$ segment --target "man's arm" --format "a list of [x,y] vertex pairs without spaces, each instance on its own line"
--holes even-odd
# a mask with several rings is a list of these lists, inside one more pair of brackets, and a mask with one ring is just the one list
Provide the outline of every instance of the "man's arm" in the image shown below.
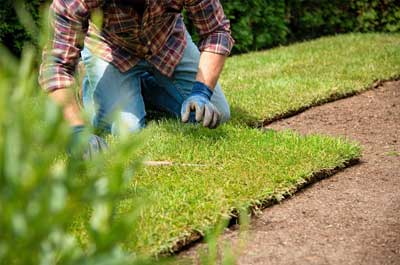
[[50,10],[50,24],[54,30],[52,38],[46,47],[43,52],[43,58],[40,70],[39,81],[43,89],[49,93],[50,98],[63,108],[65,118],[71,126],[83,125],[84,121],[80,115],[80,109],[75,99],[73,89],[75,82],[74,72],[78,61],[80,57],[80,48],[83,44],[83,40],[86,33],[89,14],[88,8],[83,0],[78,0],[67,1],[59,0],[53,0]]
[[221,122],[221,115],[214,105],[210,102],[213,91],[217,83],[220,74],[223,68],[226,56],[220,54],[208,52],[202,52],[200,56],[198,71],[196,77],[196,81],[192,87],[192,91],[188,98],[183,103],[181,109],[181,117],[183,122],[193,121],[193,117],[190,117],[190,113],[194,113],[194,119],[198,122],[203,121],[203,127],[216,128]]
[[224,55],[208,52],[202,52],[200,58],[198,73],[197,72],[196,80],[201,82],[208,86],[212,91],[216,85],[223,68],[225,62],[226,56]]
[[185,9],[188,11],[188,16],[192,21],[200,37],[199,48],[201,52],[199,67],[199,71],[196,79],[206,84],[210,89],[214,89],[224,64],[226,56],[228,56],[235,42],[231,36],[230,25],[229,21],[225,16],[222,6],[219,0],[184,0]]
[[181,117],[183,122],[193,121],[193,112],[194,114],[194,119],[198,122],[202,120],[204,127],[215,128],[221,123],[221,115],[218,110],[211,102],[211,98],[221,72],[223,68],[226,56],[228,56],[232,48],[234,42],[230,33],[230,26],[229,22],[225,16],[222,6],[218,0],[184,0],[184,8],[188,11],[188,15],[200,36],[199,48],[201,52],[198,71],[195,82],[192,88],[192,91],[188,98],[183,102],[181,110]]
[[50,10],[50,22],[54,32],[52,38],[43,52],[43,58],[40,70],[39,81],[43,89],[49,93],[49,97],[63,108],[64,116],[71,126],[71,138],[66,150],[71,156],[85,159],[89,159],[95,154],[107,148],[107,144],[98,136],[91,134],[86,138],[85,134],[84,121],[81,116],[81,112],[75,98],[73,89],[75,82],[74,74],[80,57],[80,52],[88,27],[89,9],[84,0],[53,0]]
[[64,117],[70,125],[71,126],[79,126],[84,125],[84,121],[82,117],[81,118],[81,113],[80,108],[76,101],[74,94],[71,90],[72,89],[60,89],[49,93],[50,98],[55,102],[60,105],[63,109]]

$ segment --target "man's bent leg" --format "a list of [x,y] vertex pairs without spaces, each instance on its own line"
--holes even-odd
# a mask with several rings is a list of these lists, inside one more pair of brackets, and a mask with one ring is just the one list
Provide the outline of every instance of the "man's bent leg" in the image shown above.
[[82,56],[86,71],[86,76],[83,85],[83,103],[85,108],[91,116],[94,127],[104,132],[118,134],[121,125],[132,132],[137,131],[145,126],[145,109],[142,94],[141,96],[140,72],[132,70],[122,74],[115,66],[91,54],[89,50],[83,49]]
[[[182,103],[190,94],[197,75],[200,53],[197,47],[193,42],[189,34],[187,34],[187,46],[184,52],[183,58],[176,68],[173,77],[169,78],[156,71],[155,71],[149,75],[144,75],[144,79],[142,80],[143,86],[142,88],[145,99],[150,101],[152,105],[157,106],[160,110],[165,110],[179,118],[181,114],[180,112]],[[221,122],[227,122],[230,117],[230,107],[218,82],[212,96],[211,101],[221,114]],[[160,90],[163,90],[163,96],[159,96]]]
[[183,97],[181,93],[175,86],[172,81],[167,79],[160,83],[160,79],[156,79],[152,73],[147,73],[141,75],[142,89],[142,93],[146,105],[146,109],[151,109],[164,112],[176,117],[180,117],[180,107],[183,101]]

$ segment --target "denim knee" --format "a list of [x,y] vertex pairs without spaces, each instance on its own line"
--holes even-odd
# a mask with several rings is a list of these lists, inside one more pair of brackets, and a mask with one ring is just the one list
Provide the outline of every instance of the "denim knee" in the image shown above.
[[221,123],[227,123],[225,122],[229,121],[230,117],[231,117],[230,108],[228,104],[224,104],[219,110],[221,115]]
[[145,127],[145,117],[137,117],[131,113],[127,112],[120,112],[118,121],[113,122],[111,128],[111,133],[114,135],[120,135],[121,131],[125,130],[131,133],[135,133],[138,132]]

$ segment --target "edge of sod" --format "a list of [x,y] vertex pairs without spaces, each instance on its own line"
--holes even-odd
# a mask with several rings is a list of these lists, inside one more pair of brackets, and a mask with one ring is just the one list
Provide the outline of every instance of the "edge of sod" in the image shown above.
[[295,109],[290,109],[285,112],[276,115],[270,118],[266,118],[262,120],[256,121],[244,121],[247,125],[253,128],[261,128],[266,126],[274,122],[284,119],[292,117],[301,113],[311,108],[320,106],[329,103],[354,96],[359,95],[369,90],[375,89],[381,86],[383,83],[393,81],[400,81],[400,74],[387,78],[379,79],[375,81],[371,84],[364,87],[358,90],[353,90],[348,92],[342,93],[333,93],[324,98],[316,101],[311,104],[305,105]]
[[[274,195],[266,198],[257,203],[251,203],[248,208],[248,209],[252,216],[254,216],[255,210],[262,210],[272,206],[279,203],[283,200],[291,198],[294,194],[310,186],[323,179],[329,178],[338,173],[346,169],[359,163],[360,161],[361,153],[360,156],[352,158],[343,162],[342,164],[330,169],[322,169],[313,173],[305,179],[299,181],[291,188]],[[177,254],[186,249],[201,241],[204,237],[204,235],[198,231],[193,230],[191,233],[185,236],[178,240],[171,246],[163,250],[158,254],[161,256],[169,256],[175,254]],[[229,215],[229,223],[228,228],[234,224],[238,223],[239,215],[238,209],[233,208]]]

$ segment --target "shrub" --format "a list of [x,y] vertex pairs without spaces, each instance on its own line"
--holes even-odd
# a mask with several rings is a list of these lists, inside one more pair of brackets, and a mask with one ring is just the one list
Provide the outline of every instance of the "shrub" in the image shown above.
[[[26,41],[31,41],[35,38],[32,38],[21,24],[15,11],[15,6],[18,1],[16,2],[12,0],[2,0],[0,3],[0,43],[2,43],[10,50],[15,54],[20,55],[23,46]],[[33,0],[31,1],[25,1],[21,2],[23,6],[31,15],[35,21],[39,21],[39,12],[40,6],[46,2],[45,0]]]
[[364,32],[377,31],[392,32],[396,32],[400,31],[400,5],[398,1],[394,0],[377,0],[371,1],[361,0],[357,0],[351,2],[351,7],[356,15],[357,19],[357,23],[356,30]]
[[[262,49],[277,45],[300,40],[309,39],[332,34],[351,32],[373,32],[377,31],[384,32],[396,32],[400,31],[400,6],[396,4],[396,0],[377,0],[373,1],[361,0],[354,0],[350,1],[340,0],[328,1],[330,0],[299,0],[276,1],[262,0],[246,1],[232,0],[234,1],[221,0],[226,16],[230,19],[233,36],[237,40],[232,53],[240,53]],[[187,24],[190,31],[195,34],[193,26],[188,20]]]
[[376,0],[372,1],[362,0],[354,0],[350,1],[340,0],[331,1],[327,0],[287,0],[288,27],[290,28],[290,41],[314,38],[320,36],[354,31],[361,32],[395,32],[400,30],[400,7],[395,0]]
[[[117,205],[134,173],[132,160],[135,156],[137,138],[129,137],[123,138],[112,146],[107,155],[98,155],[91,161],[83,162],[79,159],[66,157],[64,152],[69,141],[70,129],[63,121],[62,113],[56,105],[41,93],[37,94],[37,70],[33,67],[35,59],[35,49],[31,47],[23,50],[21,62],[14,58],[4,47],[0,45],[0,232],[0,264],[138,264],[144,261],[123,251],[121,245],[128,234],[135,229],[135,215],[139,207],[139,203],[132,205],[133,210],[117,214]],[[73,231],[78,228],[84,232],[84,240],[78,242]]]
[[235,53],[246,52],[253,50],[265,49],[265,48],[277,45],[281,43],[285,43],[288,30],[285,20],[285,5],[284,1],[261,0],[247,1],[242,1],[238,0],[230,1],[222,0],[222,4],[227,17],[231,21],[232,33],[236,41],[233,52]]

